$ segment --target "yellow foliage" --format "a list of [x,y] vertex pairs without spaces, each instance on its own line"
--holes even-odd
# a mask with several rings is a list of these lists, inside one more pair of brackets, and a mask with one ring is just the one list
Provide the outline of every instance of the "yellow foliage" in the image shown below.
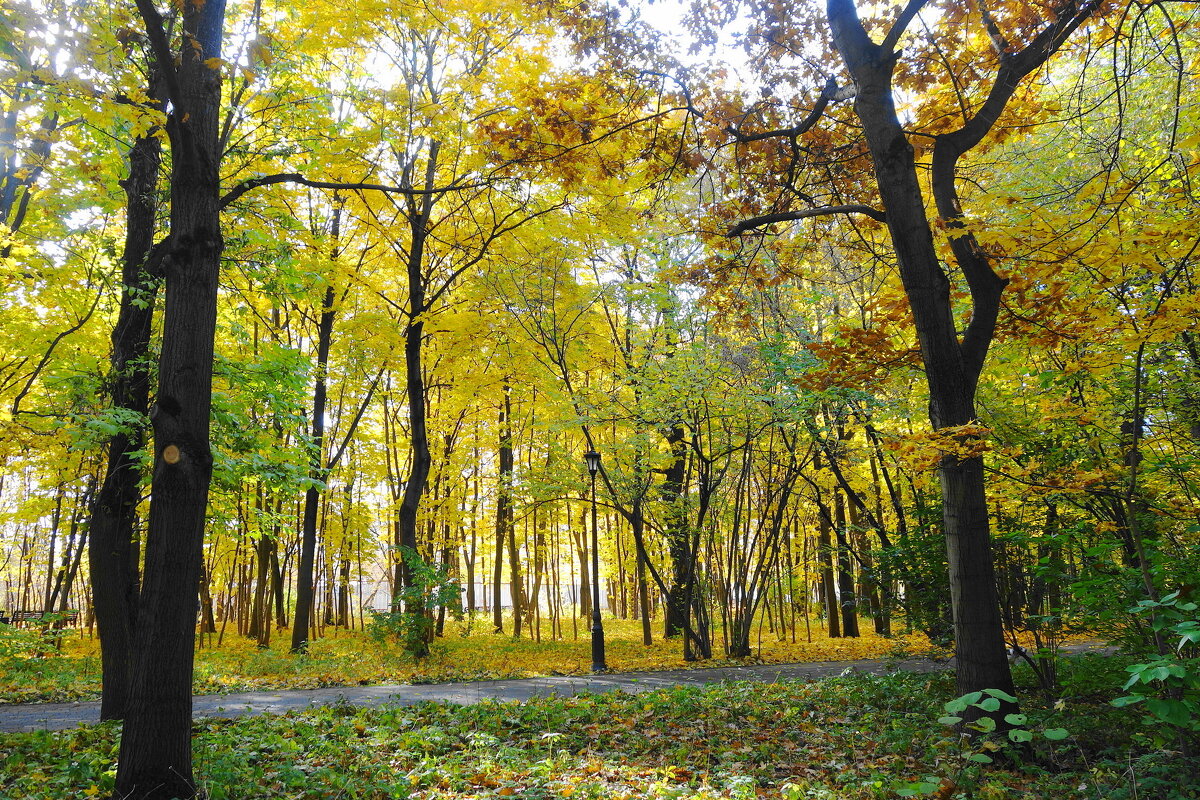
[[889,442],[887,446],[907,467],[919,471],[927,471],[936,468],[943,458],[950,457],[960,461],[981,456],[992,449],[987,439],[992,429],[974,422],[964,425],[917,433]]

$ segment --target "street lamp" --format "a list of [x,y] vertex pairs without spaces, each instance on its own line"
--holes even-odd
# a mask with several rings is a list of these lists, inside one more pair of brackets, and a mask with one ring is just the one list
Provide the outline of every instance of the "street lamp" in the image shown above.
[[592,627],[591,636],[592,662],[592,673],[607,672],[604,638],[600,609],[600,602],[598,556],[598,537],[596,491],[596,475],[600,468],[601,454],[590,449],[584,456],[591,481],[591,521],[592,535],[591,539],[592,561]]

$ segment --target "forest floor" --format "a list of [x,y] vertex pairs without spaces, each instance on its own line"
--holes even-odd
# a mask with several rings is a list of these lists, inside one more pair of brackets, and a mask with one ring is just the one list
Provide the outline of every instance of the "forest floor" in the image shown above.
[[[529,698],[522,702],[430,703],[363,708],[344,702],[303,711],[226,719],[200,719],[193,725],[196,772],[208,800],[359,798],[363,800],[503,798],[583,798],[709,800],[762,798],[856,800],[927,796],[945,800],[985,800],[1081,798],[1115,800],[1197,800],[1200,796],[1200,761],[1183,756],[1174,741],[1140,721],[1136,711],[1109,705],[1129,660],[1116,656],[1086,654],[1062,659],[1059,688],[1052,696],[1035,691],[1028,670],[1017,670],[1028,729],[1036,738],[1018,763],[986,764],[1004,746],[998,740],[966,740],[938,720],[955,693],[950,672],[848,673],[817,681],[735,682],[660,687],[638,694],[611,692]],[[0,797],[27,800],[105,796],[112,790],[120,723],[105,723],[58,731],[0,733]]]
[[[1087,653],[1061,658],[1057,690],[1043,693],[1029,668],[1016,668],[1031,746],[1003,768],[988,764],[1004,741],[968,740],[940,721],[956,692],[945,655],[919,637],[826,639],[813,627],[813,641],[764,642],[756,660],[708,663],[717,669],[687,670],[674,644],[643,647],[636,623],[607,622],[609,664],[621,673],[591,678],[586,629],[574,640],[539,643],[492,634],[465,636],[461,629],[439,641],[433,657],[419,665],[359,634],[322,638],[305,657],[258,650],[239,636],[227,635],[219,648],[207,641],[198,656],[196,689],[229,716],[244,709],[232,695],[249,691],[266,712],[279,695],[298,709],[228,719],[198,715],[194,728],[195,771],[209,800],[308,799],[618,798],[878,800],[909,796],[967,800],[1086,798],[1100,800],[1200,800],[1200,760],[1184,755],[1198,746],[1145,721],[1139,708],[1111,706],[1127,676],[1127,656]],[[106,796],[112,789],[120,723],[102,723],[57,730],[0,732],[0,797],[13,800]],[[0,675],[9,699],[94,695],[99,682],[93,642],[77,635],[58,657],[6,660]],[[67,703],[65,721],[72,723],[84,704]],[[791,668],[762,662],[797,661]],[[501,679],[463,684],[469,678]]]

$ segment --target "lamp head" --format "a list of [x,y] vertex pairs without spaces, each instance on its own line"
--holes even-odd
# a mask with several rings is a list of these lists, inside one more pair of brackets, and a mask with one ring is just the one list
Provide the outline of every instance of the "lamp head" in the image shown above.
[[593,450],[589,450],[584,455],[587,468],[590,474],[594,476],[598,471],[600,467],[601,457],[600,453]]

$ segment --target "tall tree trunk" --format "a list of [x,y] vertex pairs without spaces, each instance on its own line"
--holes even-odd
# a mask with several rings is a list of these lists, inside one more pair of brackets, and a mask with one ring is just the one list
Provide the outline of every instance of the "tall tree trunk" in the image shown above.
[[209,436],[219,263],[223,245],[220,228],[218,120],[221,95],[221,70],[209,65],[220,57],[225,11],[224,0],[185,5],[180,11],[185,42],[176,65],[158,12],[148,0],[137,3],[171,96],[172,107],[166,122],[172,153],[170,234],[165,259],[166,287],[158,391],[151,417],[154,433],[154,469],[143,582],[139,603],[128,708],[120,745],[115,795],[126,800],[190,797],[196,792],[191,755],[191,701],[197,592],[202,560],[205,514],[213,461]]
[[858,638],[860,634],[858,622],[858,604],[853,571],[852,555],[847,534],[846,496],[835,491],[834,499],[835,509],[835,534],[838,548],[837,557],[837,577],[839,600],[842,618],[842,633],[844,637]]
[[[960,341],[949,279],[940,264],[916,166],[914,151],[901,124],[894,103],[892,80],[897,58],[892,49],[899,35],[877,45],[863,27],[852,0],[828,0],[828,17],[835,44],[856,84],[854,109],[863,127],[890,236],[914,321],[929,393],[929,416],[933,429],[944,432],[956,446],[940,460],[939,469],[955,631],[958,687],[962,694],[990,687],[1013,692],[997,596],[979,435],[970,427],[975,421],[975,394],[997,320],[1005,280],[995,272],[986,253],[965,225],[956,186],[958,161],[993,129],[1022,80],[1045,63],[1098,5],[1070,0],[1060,6],[1022,48],[999,57],[989,94],[958,129],[934,137],[929,181],[939,217],[950,232],[950,248],[971,292],[971,315]],[[1016,708],[1006,703],[992,716],[999,721]]]
[[[143,448],[147,432],[141,424],[123,428],[109,441],[104,476],[93,506],[89,526],[88,559],[94,614],[100,640],[102,677],[101,720],[121,719],[125,715],[129,682],[129,669],[139,587],[138,560],[135,545],[141,466],[135,454]],[[143,419],[148,412],[150,376],[147,361],[156,296],[159,265],[150,263],[154,238],[157,188],[161,165],[161,141],[154,135],[136,139],[129,153],[129,175],[122,185],[126,194],[126,231],[122,264],[122,290],[118,318],[113,331],[110,380],[112,404]],[[156,96],[161,92],[152,86],[151,93]]]
[[819,513],[818,518],[818,544],[817,551],[819,566],[819,582],[820,592],[826,615],[828,637],[833,638],[841,638],[841,624],[839,606],[835,585],[832,531],[833,527],[829,509],[818,496]]
[[[335,306],[336,293],[331,272],[324,294],[318,326],[316,369],[309,449],[309,484],[305,493],[301,538],[301,546],[296,585],[296,604],[290,651],[296,653],[303,652],[307,649],[314,597],[314,564],[317,538],[318,516],[323,484],[327,478],[325,444],[325,419],[327,400],[327,378],[328,362],[336,313]],[[331,261],[337,264],[342,206],[338,205],[333,210],[332,233],[334,244]]]
[[690,585],[694,571],[695,555],[692,551],[690,533],[688,529],[686,511],[683,507],[684,480],[687,455],[685,439],[686,430],[680,425],[674,425],[665,439],[673,457],[665,470],[660,495],[666,507],[667,521],[666,534],[671,574],[670,586],[665,599],[664,614],[664,637],[671,638],[682,634],[690,621]]
[[[410,244],[406,266],[409,301],[405,334],[405,388],[409,414],[410,469],[398,514],[398,537],[400,545],[412,559],[419,559],[418,522],[421,497],[425,491],[432,464],[428,433],[428,415],[425,379],[422,360],[425,317],[428,311],[426,305],[425,250],[435,195],[431,193],[411,200],[408,212]],[[434,141],[430,146],[425,175],[425,189],[433,188],[440,145]],[[404,611],[417,618],[426,618],[427,610],[422,599],[413,597],[406,602]],[[400,585],[406,590],[414,589],[414,579],[409,565],[402,558],[399,568]],[[428,654],[428,637],[419,637],[412,640],[413,656],[422,657]]]
[[582,510],[578,528],[572,528],[572,532],[576,545],[579,567],[579,612],[581,617],[589,619],[591,612],[591,590],[588,535],[588,521],[587,506],[581,506]]

